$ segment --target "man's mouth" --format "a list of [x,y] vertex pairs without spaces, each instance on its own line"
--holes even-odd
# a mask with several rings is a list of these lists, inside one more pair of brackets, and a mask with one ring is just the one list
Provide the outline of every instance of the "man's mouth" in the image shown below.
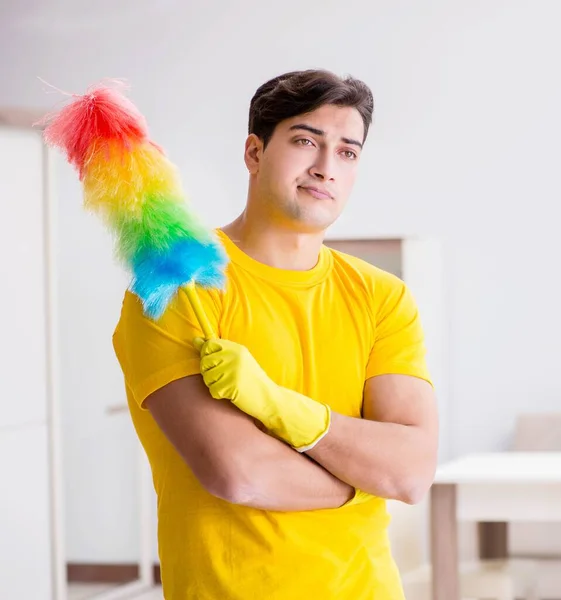
[[327,191],[315,186],[298,186],[307,192],[312,196],[317,199],[333,199],[333,196]]

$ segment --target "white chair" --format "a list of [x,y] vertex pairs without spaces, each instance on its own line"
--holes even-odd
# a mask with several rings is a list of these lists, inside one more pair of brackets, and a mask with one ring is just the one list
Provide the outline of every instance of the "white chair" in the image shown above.
[[[425,505],[410,506],[396,502],[388,502],[388,509],[393,518],[389,529],[393,555],[401,574],[406,600],[432,600],[432,574],[430,565],[423,551],[427,537],[427,510]],[[526,560],[479,560],[460,563],[460,592],[463,599],[492,600],[538,600],[536,593],[536,571],[534,562]]]

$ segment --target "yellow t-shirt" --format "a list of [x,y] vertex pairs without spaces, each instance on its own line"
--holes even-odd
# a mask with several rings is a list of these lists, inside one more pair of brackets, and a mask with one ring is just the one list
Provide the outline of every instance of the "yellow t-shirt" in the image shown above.
[[[202,334],[183,290],[157,323],[144,317],[139,300],[127,291],[113,344],[123,371],[133,423],[151,464],[158,501],[158,540],[165,600],[399,600],[403,598],[398,572],[392,559],[387,534],[388,516],[383,498],[335,509],[300,512],[263,511],[233,504],[214,497],[203,488],[142,404],[148,395],[175,379],[199,373],[199,359],[191,340]],[[201,301],[219,336],[246,345],[273,381],[330,405],[335,412],[360,418],[365,379],[381,374],[398,373],[429,379],[425,363],[423,335],[414,300],[401,280],[365,262],[323,246],[316,267],[304,272],[281,270],[257,262],[243,252],[222,233],[218,232],[230,257],[225,292],[200,290]]]

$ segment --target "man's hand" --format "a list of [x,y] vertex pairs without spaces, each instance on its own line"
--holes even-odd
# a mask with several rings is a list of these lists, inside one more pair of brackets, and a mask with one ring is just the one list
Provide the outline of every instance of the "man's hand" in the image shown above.
[[212,396],[216,399],[227,399],[244,412],[260,421],[270,433],[284,441],[300,452],[308,451],[329,431],[331,413],[328,406],[274,383],[260,366],[246,347],[228,340],[216,339],[205,341],[197,337],[193,342],[201,354],[201,374]]
[[[244,396],[250,395],[261,388],[271,387],[275,385],[260,366],[246,347],[240,344],[226,340],[218,339],[212,339],[205,342],[202,338],[195,338],[194,343],[201,356],[201,374],[213,398],[231,400],[235,405]],[[244,412],[251,414],[240,406]]]

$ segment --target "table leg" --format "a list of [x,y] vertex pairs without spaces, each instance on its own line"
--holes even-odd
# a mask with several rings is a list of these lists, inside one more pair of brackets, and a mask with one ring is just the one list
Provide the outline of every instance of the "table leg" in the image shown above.
[[433,593],[433,600],[460,600],[458,565],[458,533],[456,509],[456,485],[450,484],[434,484],[431,489],[431,512],[430,516],[431,526],[431,550]]
[[508,523],[504,522],[480,522],[478,525],[479,549],[479,555],[481,559],[505,559],[508,555]]

